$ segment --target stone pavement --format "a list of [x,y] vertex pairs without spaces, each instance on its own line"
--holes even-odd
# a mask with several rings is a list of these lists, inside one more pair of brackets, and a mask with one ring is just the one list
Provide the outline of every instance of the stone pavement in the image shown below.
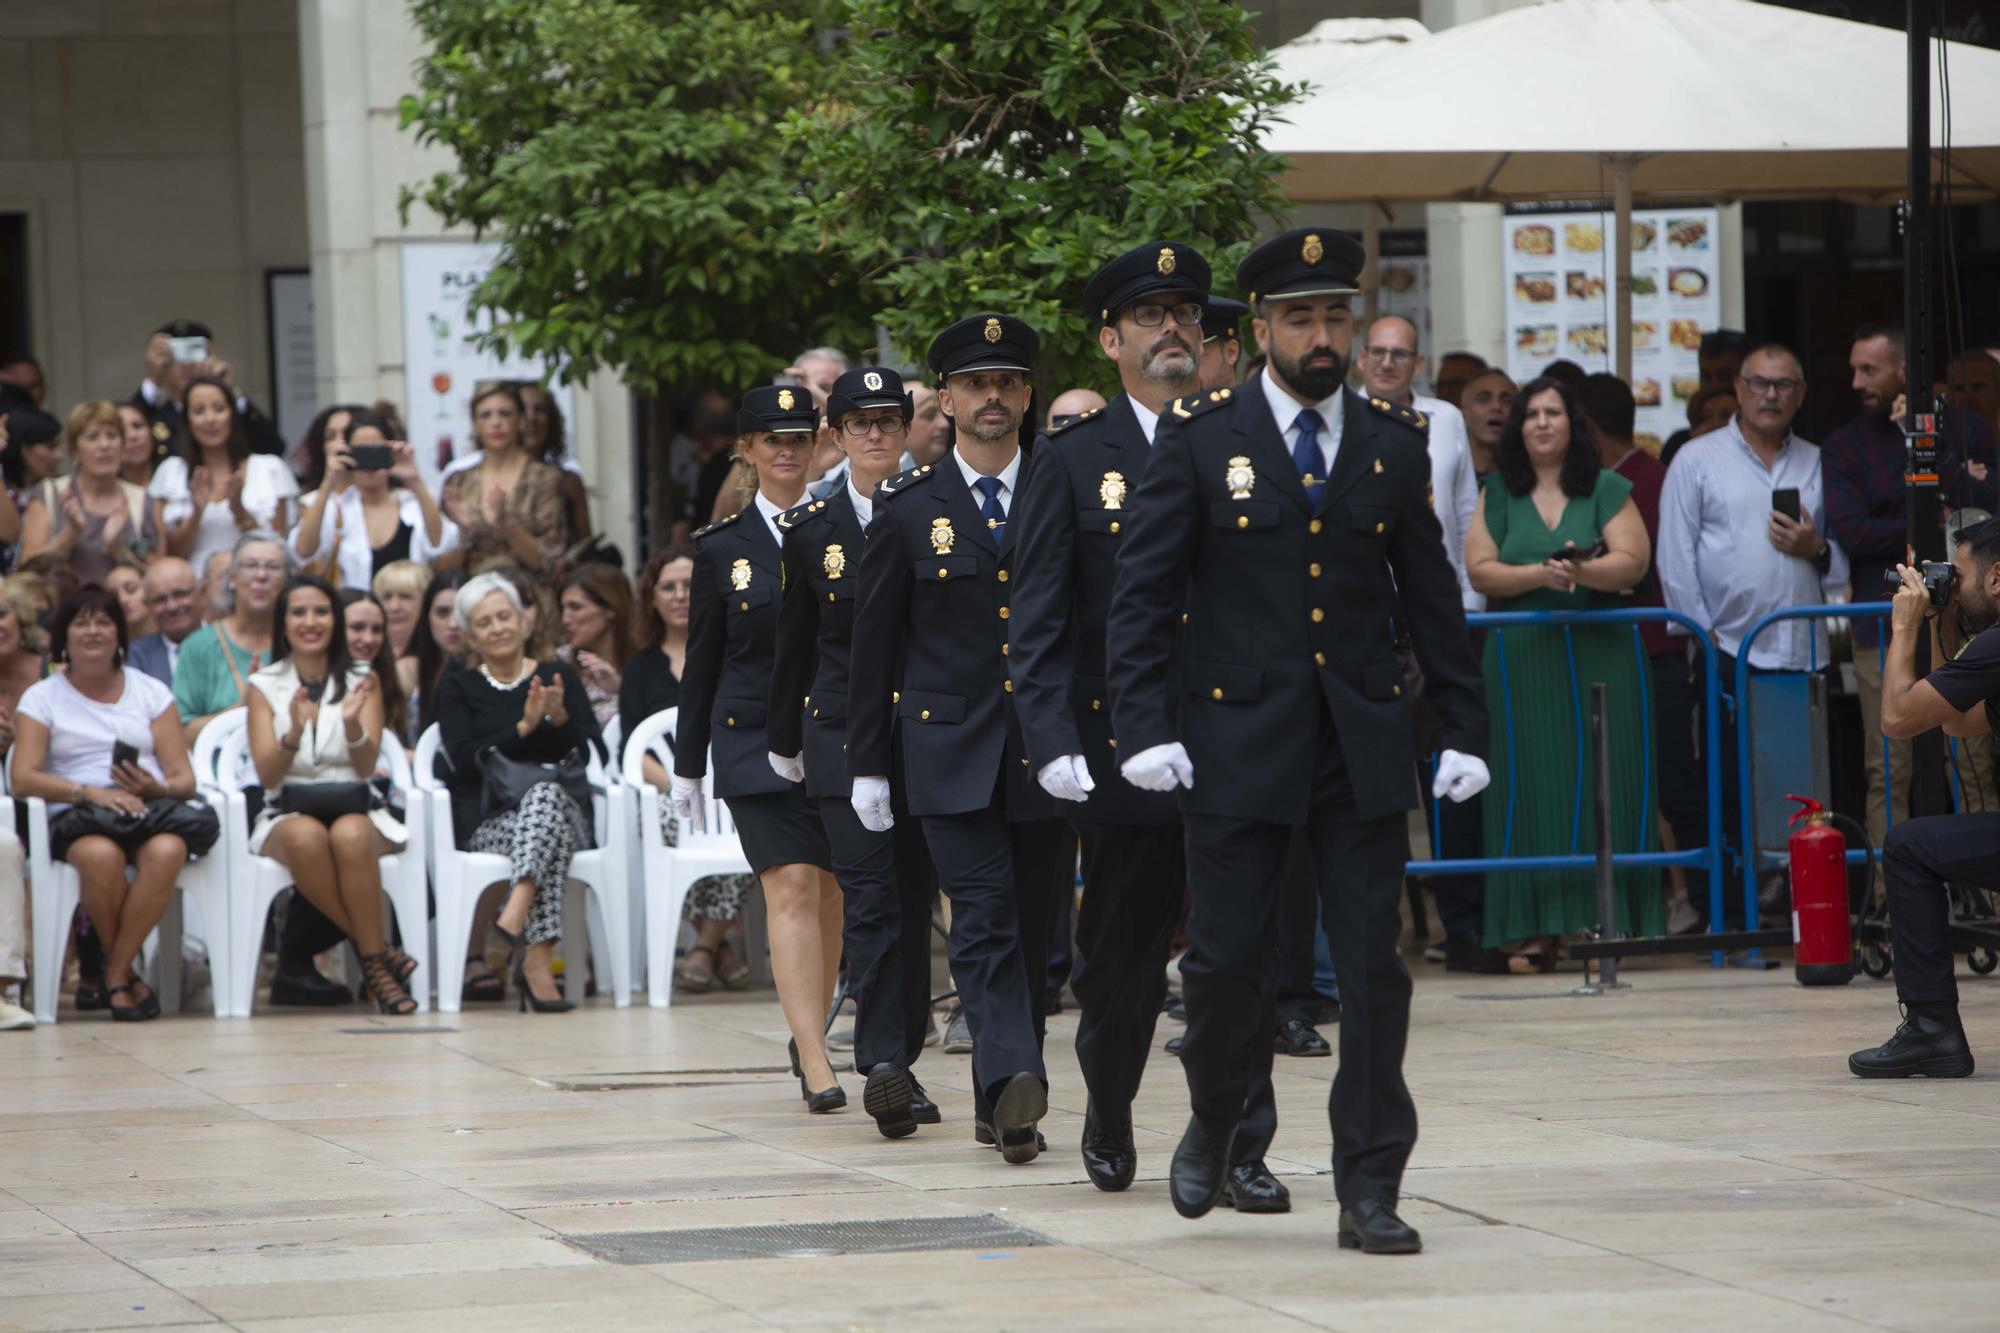
[[[947,1119],[902,1142],[882,1141],[854,1098],[847,1113],[808,1118],[786,1075],[782,1024],[770,993],[685,999],[673,1009],[539,1016],[496,1010],[397,1021],[354,1011],[265,1013],[247,1022],[187,1016],[134,1027],[69,1013],[58,1027],[0,1036],[0,1330],[136,1326],[273,1330],[949,1328],[1687,1329],[1993,1328],[2000,1229],[2000,1102],[1993,1072],[1960,1082],[1859,1083],[1844,1072],[1845,1053],[1889,1034],[1897,1015],[1886,983],[1807,992],[1783,973],[1715,973],[1684,963],[1627,967],[1634,989],[1611,997],[1567,997],[1576,976],[1463,977],[1421,964],[1408,1071],[1424,1124],[1403,1210],[1427,1240],[1421,1258],[1368,1258],[1336,1250],[1324,1105],[1334,1060],[1278,1059],[1281,1127],[1272,1162],[1295,1192],[1290,1216],[1178,1219],[1162,1180],[1186,1107],[1177,1064],[1159,1056],[1139,1107],[1141,1178],[1128,1195],[1102,1195],[1085,1183],[1075,1149],[1084,1101],[1071,1054],[1075,1011],[1051,1021],[1051,1153],[1015,1169],[970,1142],[969,1059],[928,1051],[919,1069]],[[644,1264],[603,1263],[564,1237],[785,1223],[971,1217],[1014,1224],[1046,1242],[954,1251],[807,1255]],[[1964,1006],[1976,1051],[2000,1072],[2000,986],[1968,979]]]

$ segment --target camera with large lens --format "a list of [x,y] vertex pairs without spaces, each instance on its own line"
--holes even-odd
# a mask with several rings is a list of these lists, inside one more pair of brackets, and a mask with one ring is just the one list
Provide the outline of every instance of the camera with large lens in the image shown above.
[[[1956,584],[1957,570],[1950,562],[1924,561],[1916,566],[1931,605],[1942,610],[1949,602]],[[1903,586],[1898,570],[1892,568],[1883,572],[1883,589],[1891,596]]]

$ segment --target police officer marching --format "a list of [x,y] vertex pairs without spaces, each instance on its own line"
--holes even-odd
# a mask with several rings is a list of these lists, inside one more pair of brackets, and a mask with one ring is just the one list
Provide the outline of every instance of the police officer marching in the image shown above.
[[1037,1127],[1048,1106],[1040,1002],[1055,900],[1049,891],[1052,803],[1034,782],[1016,725],[1006,637],[1015,552],[1008,518],[1034,469],[1019,436],[1032,398],[1031,375],[1039,339],[1029,325],[1008,316],[982,313],[948,326],[933,342],[926,356],[956,439],[946,457],[881,483],[867,534],[853,638],[848,763],[854,808],[863,826],[879,832],[892,827],[891,732],[908,774],[909,809],[922,823],[941,886],[953,904],[950,963],[972,1034],[976,1141],[995,1143],[1008,1163],[1031,1162],[1043,1146]]
[[[1161,415],[1176,398],[1198,391],[1210,265],[1198,251],[1182,243],[1154,240],[1108,262],[1086,283],[1082,302],[1126,390],[1107,405],[1052,430],[1036,445],[1034,473],[1015,512],[1018,581],[1009,628],[1016,705],[1031,765],[1042,787],[1063,804],[1079,834],[1085,887],[1076,927],[1077,966],[1071,984],[1082,1011],[1075,1045],[1089,1097],[1081,1144],[1091,1183],[1108,1192],[1127,1189],[1138,1165],[1130,1109],[1140,1086],[1165,991],[1165,970],[1184,897],[1186,870],[1180,814],[1170,794],[1142,790],[1120,779],[1105,677],[1105,622],[1112,596],[1114,559],[1131,524]],[[1266,1041],[1261,1074],[1235,1142],[1225,1200],[1242,1211],[1276,1212],[1289,1209],[1289,1194],[1261,1162],[1275,1124]]]
[[[931,875],[899,872],[899,863],[923,867],[928,858],[917,825],[900,822],[888,832],[864,828],[850,802],[852,786],[847,769],[850,656],[861,567],[878,484],[898,473],[913,403],[897,371],[869,365],[840,374],[830,389],[825,416],[850,462],[846,478],[832,495],[797,506],[776,520],[784,535],[782,596],[770,693],[768,736],[771,766],[785,781],[802,784],[825,829],[844,905],[848,992],[856,1002],[854,1065],[867,1079],[862,1103],[885,1137],[898,1138],[940,1121],[940,1113],[910,1069],[922,1052],[929,1021]],[[900,763],[891,772],[895,807],[908,810]]]
[[1412,984],[1398,952],[1399,902],[1414,787],[1375,776],[1408,772],[1416,758],[1394,645],[1396,624],[1412,638],[1444,733],[1438,793],[1462,801],[1485,786],[1486,715],[1459,594],[1428,494],[1428,455],[1418,414],[1345,389],[1362,248],[1351,235],[1294,229],[1255,248],[1237,269],[1268,366],[1252,383],[1174,401],[1163,416],[1122,544],[1107,622],[1107,677],[1123,777],[1146,791],[1176,791],[1187,829],[1191,948],[1181,964],[1188,1021],[1183,1054],[1193,1113],[1169,1171],[1172,1202],[1185,1217],[1203,1216],[1228,1187],[1232,1142],[1249,1087],[1251,1049],[1271,1041],[1263,992],[1275,938],[1283,860],[1294,829],[1304,830],[1342,1000],[1340,1061],[1330,1101],[1339,1245],[1377,1254],[1418,1251],[1419,1235],[1397,1216],[1401,1176],[1416,1135],[1416,1114],[1402,1074]]
[[820,415],[804,388],[761,386],[744,393],[738,413],[739,452],[755,469],[757,490],[741,511],[696,533],[686,660],[683,672],[669,798],[686,827],[704,828],[703,776],[714,744],[714,796],[727,801],[746,859],[760,880],[769,915],[771,956],[780,1002],[792,1035],[791,1056],[806,1107],[815,1114],[839,1110],[847,1101],[827,1059],[823,1034],[841,947],[841,903],[825,829],[802,789],[772,770],[766,726],[782,578],[780,517],[801,501]]

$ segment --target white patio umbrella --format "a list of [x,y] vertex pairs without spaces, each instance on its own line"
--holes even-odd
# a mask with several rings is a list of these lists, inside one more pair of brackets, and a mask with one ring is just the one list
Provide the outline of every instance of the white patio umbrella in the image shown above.
[[[1490,201],[1614,198],[1619,330],[1630,325],[1630,207],[1635,196],[1654,201],[1834,196],[1882,202],[1906,191],[1906,51],[1899,31],[1741,0],[1548,0],[1341,64],[1266,134],[1265,146],[1292,158],[1284,192],[1295,202]],[[1961,198],[2000,194],[2000,52],[1953,42],[1933,62],[1933,138],[1942,140],[1949,87],[1950,182]],[[1620,374],[1629,374],[1628,340],[1620,338]]]

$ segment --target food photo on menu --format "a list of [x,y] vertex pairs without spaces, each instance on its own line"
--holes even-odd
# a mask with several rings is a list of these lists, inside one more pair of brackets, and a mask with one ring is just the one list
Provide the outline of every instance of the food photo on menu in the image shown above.
[[1573,325],[1568,329],[1567,340],[1570,352],[1578,358],[1602,357],[1608,352],[1608,337],[1605,323],[1598,322]]
[[1653,320],[1636,320],[1631,323],[1632,347],[1634,351],[1652,350],[1657,344],[1658,326]]
[[1631,250],[1635,255],[1651,250],[1657,237],[1657,228],[1653,222],[1641,219],[1634,219],[1630,225]]
[[1632,293],[1635,298],[1650,298],[1658,295],[1659,285],[1657,273],[1650,272],[1634,272],[1632,279]]
[[1556,352],[1558,340],[1558,330],[1555,324],[1518,325],[1515,331],[1515,346],[1522,354],[1533,357],[1552,357]]
[[1513,247],[1517,253],[1533,256],[1553,256],[1555,252],[1555,233],[1552,226],[1538,224],[1521,226],[1514,232]]
[[1699,321],[1692,319],[1673,319],[1669,325],[1669,345],[1682,350],[1698,352],[1700,347],[1701,333]]
[[1586,254],[1602,253],[1604,240],[1602,227],[1597,223],[1586,221],[1570,221],[1563,224],[1563,239],[1565,248],[1573,253]]
[[1572,270],[1565,273],[1565,291],[1570,298],[1595,301],[1602,298],[1605,291],[1605,281],[1601,276],[1578,270]]
[[1673,267],[1668,269],[1668,290],[1676,297],[1693,299],[1705,296],[1709,286],[1709,277],[1702,270],[1690,267]]
[[1679,251],[1705,250],[1709,248],[1709,224],[1706,219],[1694,217],[1669,217],[1667,221],[1667,242],[1670,250]]
[[1516,297],[1525,303],[1536,305],[1553,303],[1556,299],[1556,285],[1554,272],[1531,272],[1516,274],[1514,288]]

